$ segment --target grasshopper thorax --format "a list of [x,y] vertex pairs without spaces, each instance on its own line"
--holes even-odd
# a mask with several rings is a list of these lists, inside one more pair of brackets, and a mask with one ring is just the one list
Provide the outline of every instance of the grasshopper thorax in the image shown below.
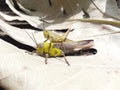
[[49,38],[49,34],[48,30],[43,30],[43,33],[45,38]]
[[62,55],[62,51],[58,48],[56,48],[54,47],[54,43],[53,43],[43,42],[45,43],[38,44],[36,47],[36,52],[38,55],[45,56],[43,55],[48,54],[49,57],[53,57],[60,56]]

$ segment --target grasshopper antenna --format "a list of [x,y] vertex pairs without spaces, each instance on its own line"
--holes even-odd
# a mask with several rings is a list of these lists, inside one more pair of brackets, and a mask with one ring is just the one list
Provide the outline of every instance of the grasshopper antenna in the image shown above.
[[33,33],[32,32],[33,40],[37,46],[37,42]]
[[34,37],[31,37],[29,33],[25,30],[26,33],[37,46],[37,40],[36,42],[33,32],[32,35]]

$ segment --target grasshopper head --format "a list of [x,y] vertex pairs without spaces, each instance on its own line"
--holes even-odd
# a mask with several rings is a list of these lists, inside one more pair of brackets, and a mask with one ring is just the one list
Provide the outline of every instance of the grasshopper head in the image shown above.
[[36,47],[36,53],[39,55],[43,55],[43,49],[41,44],[37,44]]
[[48,30],[43,30],[43,33],[45,38],[49,38],[49,34]]

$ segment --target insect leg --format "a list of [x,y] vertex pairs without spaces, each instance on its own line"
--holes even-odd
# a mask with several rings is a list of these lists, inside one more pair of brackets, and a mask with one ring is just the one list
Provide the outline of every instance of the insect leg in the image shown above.
[[46,42],[50,39],[48,37],[44,42]]
[[63,42],[66,40],[66,36],[67,37],[71,30],[69,28],[61,37],[57,38],[58,41]]
[[45,54],[45,64],[47,64],[48,54]]
[[65,42],[66,37],[67,37],[71,30],[69,28],[66,33],[63,34],[63,39]]
[[68,66],[70,66],[69,62],[67,60],[65,55],[63,51],[62,50],[62,55],[64,58],[64,59]]

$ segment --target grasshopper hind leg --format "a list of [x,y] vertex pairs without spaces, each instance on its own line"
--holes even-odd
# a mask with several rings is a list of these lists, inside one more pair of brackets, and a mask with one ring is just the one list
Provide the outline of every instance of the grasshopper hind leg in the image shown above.
[[68,66],[70,66],[70,64],[67,60],[65,55],[63,51],[62,52],[62,56],[63,56],[65,61]]

